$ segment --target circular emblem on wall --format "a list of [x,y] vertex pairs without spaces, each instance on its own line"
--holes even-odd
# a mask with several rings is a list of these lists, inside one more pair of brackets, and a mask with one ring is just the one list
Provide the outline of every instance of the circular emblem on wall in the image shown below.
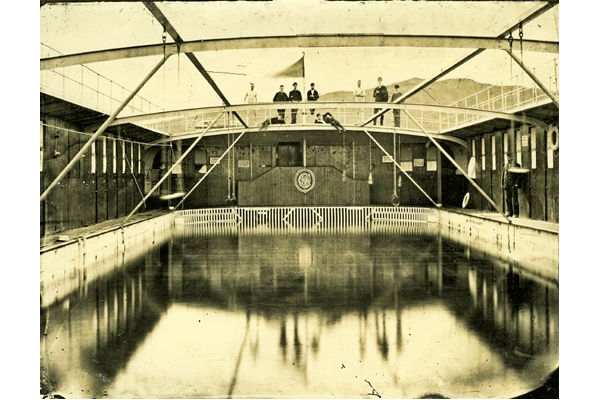
[[315,185],[315,175],[311,170],[307,169],[301,169],[296,172],[294,180],[295,185],[298,190],[304,193],[306,193],[313,189]]

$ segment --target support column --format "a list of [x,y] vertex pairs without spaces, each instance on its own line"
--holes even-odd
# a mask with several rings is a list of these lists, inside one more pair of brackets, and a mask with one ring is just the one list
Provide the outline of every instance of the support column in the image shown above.
[[443,204],[442,193],[442,162],[441,164],[442,159],[442,155],[439,149],[437,151],[437,157],[436,161],[437,165],[437,201],[439,204]]

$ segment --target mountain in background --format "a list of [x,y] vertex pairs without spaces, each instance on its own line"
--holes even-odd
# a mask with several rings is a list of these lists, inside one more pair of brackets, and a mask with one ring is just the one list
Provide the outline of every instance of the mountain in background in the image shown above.
[[[492,86],[493,85],[479,83],[470,79],[461,78],[437,81],[427,87],[409,98],[407,102],[412,103],[427,104],[448,105]],[[353,89],[346,91],[338,91],[322,94],[319,99],[321,101],[346,102],[354,102]],[[388,91],[390,100],[396,84],[398,83],[400,92],[405,93],[424,80],[416,77],[405,81],[386,84]],[[366,97],[366,101],[374,101],[372,96],[374,87],[365,88]],[[491,91],[491,96],[499,95],[501,90],[500,87],[494,87]],[[479,101],[486,100],[486,94],[484,93]]]

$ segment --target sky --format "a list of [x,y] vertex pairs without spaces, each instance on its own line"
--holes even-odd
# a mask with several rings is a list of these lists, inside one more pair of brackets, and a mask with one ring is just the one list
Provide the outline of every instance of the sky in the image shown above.
[[[494,36],[528,10],[537,6],[531,2],[328,2],[321,0],[277,0],[269,2],[156,3],[183,39],[188,40],[250,36],[338,33],[430,34]],[[293,81],[298,81],[299,88],[305,92],[312,81],[321,93],[342,90],[353,90],[356,80],[361,79],[365,88],[374,87],[380,75],[387,84],[417,77],[426,79],[473,50],[467,49],[414,48],[272,48],[257,50],[234,50],[198,52],[197,57],[211,75],[231,104],[241,104],[250,82],[254,82],[260,101],[270,101],[281,83],[290,91]],[[133,3],[53,4],[40,8],[40,41],[63,54],[147,44],[162,43],[162,28],[141,2]],[[170,57],[166,64],[141,91],[140,95],[167,109],[190,108],[222,104],[220,99],[184,55]],[[508,84],[515,80],[519,69],[504,51],[488,50],[444,78],[469,78],[482,83]],[[155,56],[90,64],[91,69],[128,88],[134,88],[161,58]],[[524,27],[524,39],[558,40],[558,6]],[[271,77],[304,56],[306,77],[302,79]],[[528,66],[535,67],[545,63],[549,69],[556,55],[525,52],[522,57]],[[69,67],[66,72],[76,78],[81,76],[80,67]]]

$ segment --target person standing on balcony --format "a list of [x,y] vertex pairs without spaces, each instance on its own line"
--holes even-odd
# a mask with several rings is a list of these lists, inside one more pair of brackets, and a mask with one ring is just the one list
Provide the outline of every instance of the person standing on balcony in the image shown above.
[[[361,80],[357,80],[357,87],[355,88],[353,93],[355,102],[365,102],[365,99],[366,95],[365,91],[361,86]],[[358,124],[363,121],[364,117],[364,108],[357,108],[357,124]]]
[[[254,89],[254,84],[250,82],[250,89],[246,94],[244,98],[244,103],[247,104],[258,104],[257,93]],[[256,123],[256,110],[252,110],[247,113],[247,119],[249,119],[249,115],[253,115],[253,123]]]
[[[298,103],[302,101],[302,96],[301,92],[297,89],[297,84],[295,81],[293,84],[293,88],[294,88],[289,94],[289,101],[296,103]],[[292,119],[291,122],[292,124],[296,124],[297,116],[298,109],[292,109],[291,111],[291,115]]]
[[507,213],[509,217],[519,217],[519,205],[518,190],[521,185],[521,178],[519,174],[509,171],[509,168],[520,167],[519,163],[515,163],[512,154],[507,154],[507,163],[503,166],[502,181],[502,186],[504,189],[507,208]]
[[[277,102],[281,103],[288,102],[289,100],[288,96],[284,91],[284,85],[280,85],[280,90],[275,95],[273,99],[273,102]],[[285,109],[278,109],[277,111],[279,115],[279,119],[284,121],[285,119]]]
[[[319,94],[317,90],[315,88],[315,84],[313,83],[310,84],[310,89],[307,93],[307,100],[310,101],[317,101],[319,98]],[[310,110],[311,115],[315,115],[314,114],[315,109],[310,109]]]
[[[382,84],[382,78],[378,76],[377,82],[378,80],[378,86],[374,89],[373,93],[374,101],[377,102],[388,102],[388,94],[387,87]],[[384,126],[383,125],[384,116],[383,113],[380,117],[380,125]],[[375,114],[382,110],[381,108],[375,108],[374,111]],[[374,125],[376,125],[377,119],[376,117],[373,121]]]
[[[396,127],[400,127],[400,111],[399,109],[395,109],[393,110],[394,120],[394,126]],[[399,86],[397,83],[394,87],[394,91],[392,94],[391,102],[392,101],[393,103],[394,101],[402,96],[402,94],[399,90]]]

